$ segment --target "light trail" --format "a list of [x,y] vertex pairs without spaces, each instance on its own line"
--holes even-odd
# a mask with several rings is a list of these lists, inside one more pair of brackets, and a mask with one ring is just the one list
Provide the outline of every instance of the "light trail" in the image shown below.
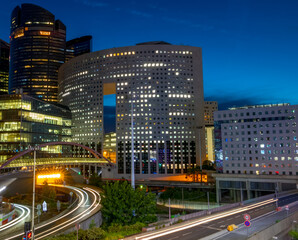
[[206,223],[225,217],[229,216],[252,209],[265,205],[272,203],[277,201],[277,199],[270,199],[259,203],[257,203],[244,207],[234,210],[229,211],[224,213],[220,213],[213,216],[207,217],[203,219],[193,221],[189,223],[169,229],[158,231],[158,232],[145,235],[138,237],[134,238],[137,239],[148,240],[160,237],[177,232],[187,229]]
[[6,229],[14,226],[20,222],[24,220],[29,216],[30,212],[31,212],[29,208],[25,206],[17,204],[14,204],[15,207],[21,210],[21,215],[15,219],[11,221],[4,225],[0,226],[0,231],[2,231]]
[[[35,235],[37,236],[36,240],[41,239],[50,235],[63,229],[67,227],[75,224],[79,222],[79,220],[80,220],[88,215],[95,209],[99,206],[99,203],[95,203],[97,202],[97,194],[94,194],[97,192],[92,189],[88,188],[83,188],[85,189],[91,193],[94,197],[94,201],[92,203],[87,209],[80,213],[76,216],[58,225],[44,231],[44,232]],[[45,233],[48,232],[50,233]],[[59,227],[61,228],[58,228]],[[41,235],[43,236],[40,236]]]
[[[84,196],[85,194],[88,198],[88,194],[83,190],[82,189],[70,186],[56,185],[50,185],[52,186],[65,187],[71,189],[77,193],[79,197],[79,202],[77,206],[73,209],[65,214],[57,218],[36,227],[35,230],[37,230],[48,225],[60,220],[60,219],[64,218],[69,215],[71,214],[79,208],[82,207],[84,207],[86,203],[85,196]],[[15,235],[9,238],[6,239],[8,240],[13,239],[23,235],[23,233],[17,235]]]

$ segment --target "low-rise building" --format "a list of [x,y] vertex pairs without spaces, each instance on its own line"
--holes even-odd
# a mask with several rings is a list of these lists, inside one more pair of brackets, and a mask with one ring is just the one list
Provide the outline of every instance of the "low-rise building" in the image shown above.
[[282,104],[273,104],[271,105],[263,105],[234,108],[227,110],[215,112],[214,114],[216,138],[216,146],[217,158],[223,162],[223,173],[238,174],[293,175],[298,175],[298,156],[297,127],[297,119],[298,105]]

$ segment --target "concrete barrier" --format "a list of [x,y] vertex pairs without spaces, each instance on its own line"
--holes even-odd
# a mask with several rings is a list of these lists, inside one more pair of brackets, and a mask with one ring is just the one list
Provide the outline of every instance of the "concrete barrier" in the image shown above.
[[293,221],[298,219],[298,212],[296,212],[285,219],[269,227],[264,230],[254,234],[254,235],[248,238],[248,240],[261,240],[259,239],[267,240],[272,239],[272,237],[288,229],[292,226]]

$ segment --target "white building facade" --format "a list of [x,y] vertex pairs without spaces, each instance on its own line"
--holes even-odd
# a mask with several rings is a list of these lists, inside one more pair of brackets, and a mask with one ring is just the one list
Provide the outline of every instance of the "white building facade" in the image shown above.
[[298,105],[280,104],[274,104],[270,105],[263,105],[238,108],[215,112],[214,116],[215,124],[215,130],[218,136],[216,147],[217,152],[222,152],[223,173],[236,174],[256,174],[298,175],[298,152],[297,129],[297,119]]
[[131,151],[131,104],[133,104],[134,130],[135,140],[134,144],[135,162],[135,174],[176,174],[185,173],[189,167],[199,163],[205,159],[204,106],[202,65],[202,55],[201,48],[196,47],[172,45],[164,42],[149,42],[134,46],[115,48],[89,53],[72,59],[61,67],[59,71],[59,101],[71,108],[73,119],[73,141],[85,144],[102,152],[104,120],[104,95],[111,94],[116,94],[116,113],[117,159],[118,174],[124,177],[130,175]]

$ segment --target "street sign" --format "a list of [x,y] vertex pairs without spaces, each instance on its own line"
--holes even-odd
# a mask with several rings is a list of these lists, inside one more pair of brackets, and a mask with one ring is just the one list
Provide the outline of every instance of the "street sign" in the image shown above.
[[249,221],[251,218],[249,214],[245,214],[244,216],[244,220],[247,221]]
[[43,205],[43,212],[47,212],[47,203],[44,201],[42,205]]
[[59,200],[57,200],[57,208],[58,212],[60,212],[61,206],[61,204]]
[[250,227],[251,225],[250,220],[249,222],[248,220],[244,222],[244,224],[246,227]]
[[287,211],[289,211],[289,206],[287,204],[285,207],[286,212]]
[[41,205],[39,203],[37,206],[38,211],[39,210],[41,210]]

